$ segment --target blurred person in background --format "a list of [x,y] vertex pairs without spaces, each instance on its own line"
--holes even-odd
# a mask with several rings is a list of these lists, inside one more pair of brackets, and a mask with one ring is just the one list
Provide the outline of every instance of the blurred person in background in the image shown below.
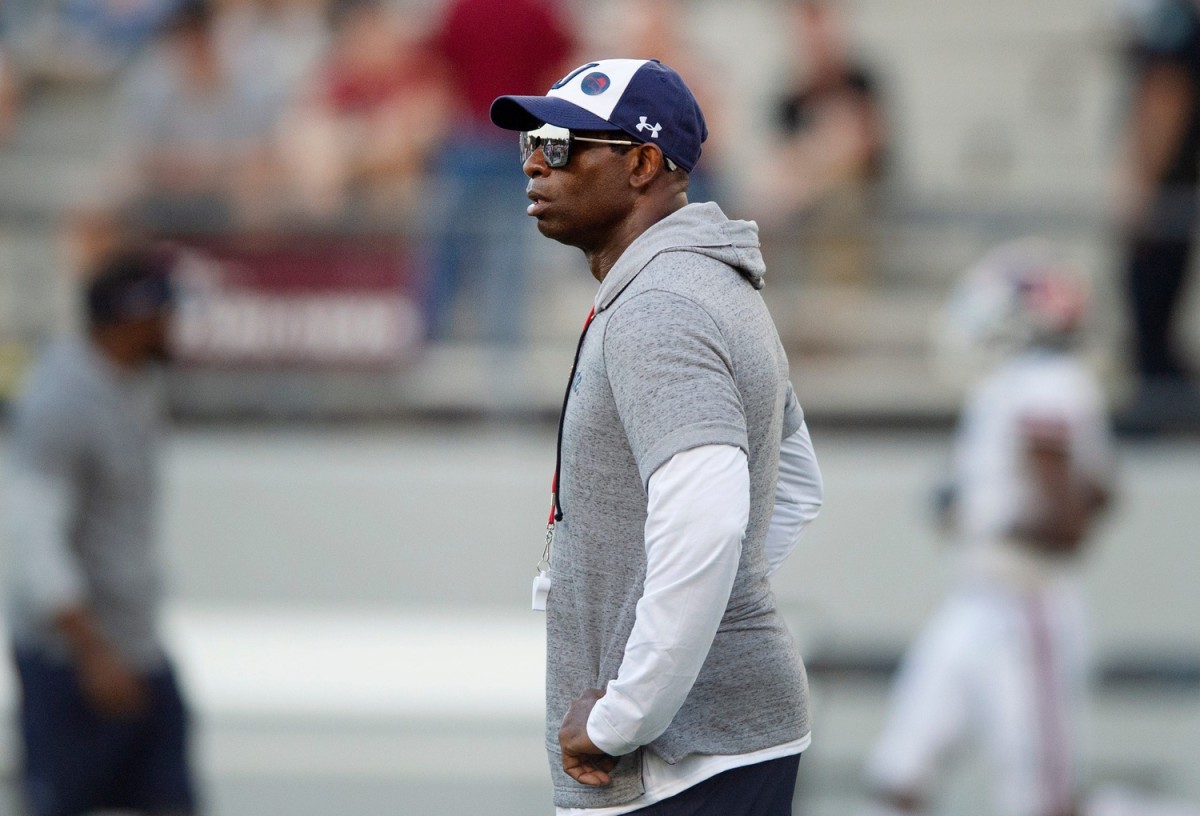
[[546,743],[558,816],[637,814],[668,816],[784,816],[791,813],[800,754],[811,744],[806,671],[771,590],[770,576],[789,554],[822,505],[822,480],[804,417],[789,381],[787,358],[761,294],[765,271],[754,222],[728,220],[715,202],[688,203],[689,176],[699,160],[708,128],[695,98],[678,72],[652,60],[613,59],[587,62],[553,85],[546,96],[503,96],[494,101],[490,116],[499,127],[519,132],[530,215],[543,235],[582,250],[599,288],[579,342],[564,399],[546,547],[534,586],[535,608],[547,610]]
[[56,2],[41,0],[5,0],[0,5],[0,32],[24,71],[32,78],[54,82],[77,83],[105,82],[116,75],[138,56],[178,5],[181,0],[63,0]]
[[265,87],[264,95],[275,119],[281,117],[328,48],[327,0],[219,0],[215,35],[223,58],[234,76],[255,76]]
[[1089,670],[1085,608],[1081,594],[1080,563],[1112,492],[1113,444],[1102,390],[1081,356],[1088,293],[1082,273],[1050,245],[1031,239],[998,246],[966,274],[948,303],[938,334],[939,363],[962,373],[980,372],[964,405],[954,447],[952,477],[939,502],[944,527],[957,539],[960,562],[956,585],[905,656],[893,687],[886,723],[867,763],[867,780],[877,799],[873,814],[927,813],[952,763],[972,740],[987,753],[1001,816],[1077,816],[1083,779],[1079,763]]
[[692,16],[683,0],[621,0],[605,7],[605,22],[598,38],[598,50],[625,54],[632,57],[658,59],[689,78],[689,84],[703,110],[709,125],[710,137],[705,144],[705,165],[696,167],[690,175],[688,193],[689,201],[695,203],[719,199],[721,191],[720,173],[730,132],[725,124],[728,118],[725,90],[718,80],[727,74],[701,46],[688,36],[688,23]]
[[125,248],[108,256],[86,287],[86,329],[80,336],[64,339],[43,350],[13,410],[10,469],[3,521],[10,551],[9,626],[20,689],[21,779],[26,808],[32,816],[68,816],[115,808],[149,814],[189,814],[196,805],[188,754],[188,715],[159,631],[159,610],[163,581],[157,522],[160,395],[150,369],[165,356],[172,297],[163,259],[141,248]]
[[1197,216],[1200,211],[1200,4],[1193,0],[1150,0],[1132,15],[1127,55],[1132,84],[1118,175],[1118,212],[1125,255],[1125,286],[1133,334],[1134,396],[1123,419],[1133,430],[1157,430],[1181,425],[1200,428],[1200,394],[1178,338],[1180,309],[1195,257]]
[[257,225],[272,218],[278,202],[278,164],[273,137],[279,114],[271,76],[237,72],[218,44],[216,8],[209,0],[184,0],[149,54],[124,77],[121,95],[118,150],[122,153],[113,172],[114,182],[122,186],[130,217],[154,231],[165,233],[234,229]]
[[818,281],[857,285],[865,284],[872,273],[871,230],[878,185],[883,181],[888,149],[888,134],[880,86],[874,71],[853,56],[840,0],[796,0],[785,9],[797,57],[791,81],[775,100],[772,138],[749,190],[763,210],[764,231],[792,255],[799,254],[788,266],[803,267]]
[[[447,68],[455,101],[446,138],[440,147],[432,193],[438,198],[438,222],[432,226],[434,243],[427,294],[427,314],[431,340],[460,339],[469,326],[475,329],[476,339],[503,347],[515,347],[523,338],[531,227],[518,208],[524,180],[512,159],[514,138],[490,125],[488,107],[502,93],[542,93],[569,68],[578,38],[574,22],[558,0],[449,0],[434,33],[434,46]],[[465,317],[456,314],[465,297],[473,302]]]
[[3,45],[0,45],[0,151],[5,147],[16,127],[22,110],[23,92],[23,82],[16,63]]
[[446,124],[450,95],[445,72],[418,22],[380,0],[335,0],[331,7],[332,45],[282,129],[288,164],[297,187],[302,215],[324,221],[349,221],[352,226],[379,224],[410,225],[424,209],[430,185],[430,166],[447,133]]

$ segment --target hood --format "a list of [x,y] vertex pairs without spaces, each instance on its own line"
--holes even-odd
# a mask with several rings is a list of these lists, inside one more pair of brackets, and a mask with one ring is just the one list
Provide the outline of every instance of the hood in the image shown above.
[[595,304],[597,313],[607,308],[646,265],[663,252],[693,252],[718,260],[734,269],[757,290],[764,286],[765,265],[762,257],[757,225],[754,221],[729,220],[716,203],[707,202],[687,205],[650,227],[627,248],[602,282],[597,294]]

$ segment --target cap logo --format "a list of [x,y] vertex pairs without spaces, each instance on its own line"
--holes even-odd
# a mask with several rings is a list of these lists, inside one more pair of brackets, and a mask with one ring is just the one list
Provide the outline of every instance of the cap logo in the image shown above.
[[590,96],[596,96],[606,91],[612,84],[609,76],[601,72],[594,72],[584,77],[581,83],[581,90],[586,94]]
[[600,63],[592,62],[575,69],[555,83],[550,90],[556,90],[561,88],[568,84],[574,77],[591,68],[597,67]]
[[640,122],[634,127],[640,132],[646,130],[650,131],[650,137],[657,139],[659,132],[662,128],[661,123],[656,123],[652,125],[648,123],[647,116],[639,116]]

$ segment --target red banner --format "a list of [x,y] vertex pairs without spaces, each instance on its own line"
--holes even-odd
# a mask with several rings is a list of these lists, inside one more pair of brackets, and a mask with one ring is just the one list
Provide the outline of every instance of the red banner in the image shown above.
[[179,363],[211,366],[394,366],[408,361],[420,347],[424,330],[416,287],[402,239],[394,237],[284,235],[266,237],[216,236],[173,241],[178,253],[174,270],[180,294],[174,338]]

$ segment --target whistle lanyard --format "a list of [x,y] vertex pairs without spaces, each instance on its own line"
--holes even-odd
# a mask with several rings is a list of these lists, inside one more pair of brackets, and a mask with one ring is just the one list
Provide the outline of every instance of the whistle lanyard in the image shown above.
[[563,399],[557,431],[555,468],[552,480],[552,500],[548,517],[545,548],[538,568],[541,573],[548,572],[550,551],[554,535],[555,524],[563,519],[559,482],[562,459],[562,444],[566,410],[574,384],[580,357],[584,341],[595,316],[595,310],[593,306],[586,319],[578,342]]

